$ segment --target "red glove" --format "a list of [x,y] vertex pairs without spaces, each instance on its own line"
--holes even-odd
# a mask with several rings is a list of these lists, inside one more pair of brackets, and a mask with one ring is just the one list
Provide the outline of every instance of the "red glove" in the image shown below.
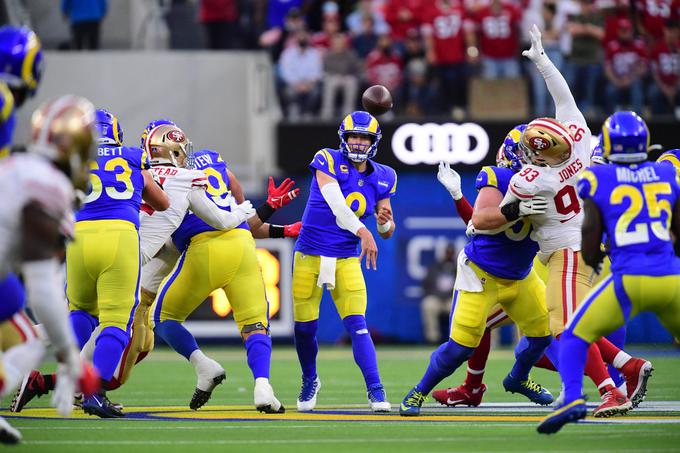
[[273,179],[270,175],[269,179],[267,204],[274,209],[278,209],[290,203],[299,193],[300,189],[298,188],[292,189],[296,182],[287,177],[278,187],[276,187]]
[[302,225],[302,223],[303,222],[299,221],[295,223],[288,225],[284,225],[284,237],[289,237],[296,238],[299,236]]

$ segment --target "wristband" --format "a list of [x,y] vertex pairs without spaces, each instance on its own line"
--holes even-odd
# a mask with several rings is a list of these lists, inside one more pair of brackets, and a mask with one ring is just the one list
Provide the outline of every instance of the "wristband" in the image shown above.
[[517,220],[519,217],[519,201],[507,204],[501,207],[501,212],[508,221],[511,222]]
[[275,211],[275,209],[265,202],[260,206],[256,209],[256,213],[261,221],[264,223],[268,220]]
[[284,238],[285,236],[285,227],[282,225],[277,225],[271,224],[269,227],[269,237],[272,238]]
[[377,224],[377,231],[380,233],[385,233],[389,231],[392,225],[391,221],[387,221],[385,224],[381,225],[382,224]]

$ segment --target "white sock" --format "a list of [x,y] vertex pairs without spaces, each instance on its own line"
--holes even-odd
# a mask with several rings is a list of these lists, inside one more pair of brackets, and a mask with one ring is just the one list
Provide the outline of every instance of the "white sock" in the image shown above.
[[5,352],[2,358],[2,363],[5,373],[4,389],[0,395],[2,397],[14,392],[27,374],[32,370],[38,367],[44,355],[45,348],[40,339],[35,339],[28,342],[20,344],[11,348]]
[[613,380],[611,378],[607,378],[598,385],[598,390],[602,389],[603,388],[608,385],[612,387],[616,388],[616,387]]
[[190,355],[189,360],[195,368],[197,368],[204,363],[209,360],[207,356],[199,349],[197,349]]
[[632,357],[628,354],[622,350],[615,356],[615,357],[613,361],[613,366],[618,369],[620,370]]
[[269,379],[262,377],[260,377],[255,379],[255,385],[257,385],[259,383],[269,384]]

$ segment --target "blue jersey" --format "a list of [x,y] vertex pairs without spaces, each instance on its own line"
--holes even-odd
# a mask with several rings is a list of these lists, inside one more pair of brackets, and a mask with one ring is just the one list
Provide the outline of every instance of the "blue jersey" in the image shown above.
[[[362,222],[368,217],[374,214],[376,203],[380,200],[390,198],[396,193],[397,176],[395,171],[390,167],[367,160],[367,170],[363,173],[359,172],[340,150],[330,149],[322,149],[316,153],[310,165],[313,175],[318,170],[336,179],[348,205]],[[321,193],[316,177],[313,176],[308,201],[302,219],[302,228],[294,249],[306,254],[342,258],[358,256],[360,240],[357,236],[337,225],[336,218]]]
[[16,122],[16,112],[13,95],[11,93],[8,87],[4,82],[0,82],[0,158],[5,157],[9,154]]
[[90,171],[90,180],[91,190],[86,198],[83,206],[76,216],[76,221],[103,220],[124,220],[133,223],[138,230],[139,226],[139,214],[144,182],[142,170],[148,167],[148,156],[141,148],[133,147],[113,147],[99,146],[98,151],[98,157],[96,162],[92,164]]
[[[221,209],[226,211],[230,211],[229,202],[231,200],[230,183],[226,164],[217,152],[210,150],[202,150],[194,154],[196,168],[203,171],[206,175],[208,180],[208,187],[206,191],[205,196],[212,201]],[[203,232],[216,230],[190,211],[184,218],[182,222],[172,236],[174,244],[182,252],[189,244],[192,237]],[[247,222],[244,222],[236,228],[249,229]]]
[[611,273],[658,276],[680,274],[680,259],[675,255],[670,235],[670,228],[673,209],[680,195],[680,179],[673,166],[662,163],[645,162],[637,165],[621,165],[611,164],[591,167],[581,175],[578,185],[579,196],[584,199],[591,199],[598,208],[604,221],[605,231],[610,240]]
[[[530,222],[525,218],[520,218],[514,225],[502,232],[492,235],[479,234],[472,237],[471,241],[465,246],[465,253],[469,259],[483,270],[497,277],[514,280],[524,279],[531,271],[533,260],[539,250],[538,243],[530,238],[532,229]],[[475,184],[478,191],[487,186],[497,188],[504,196],[507,191],[510,180],[515,173],[511,169],[490,166],[483,167],[478,175]]]

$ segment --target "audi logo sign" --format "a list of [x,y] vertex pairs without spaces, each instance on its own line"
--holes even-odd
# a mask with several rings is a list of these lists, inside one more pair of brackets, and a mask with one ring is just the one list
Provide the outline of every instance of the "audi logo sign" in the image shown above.
[[393,153],[398,160],[407,165],[428,164],[432,165],[442,161],[452,164],[460,164],[473,165],[482,162],[489,152],[489,137],[485,130],[479,125],[474,123],[465,123],[461,124],[449,123],[440,124],[434,123],[419,124],[415,123],[405,123],[397,128],[392,137],[391,146]]

